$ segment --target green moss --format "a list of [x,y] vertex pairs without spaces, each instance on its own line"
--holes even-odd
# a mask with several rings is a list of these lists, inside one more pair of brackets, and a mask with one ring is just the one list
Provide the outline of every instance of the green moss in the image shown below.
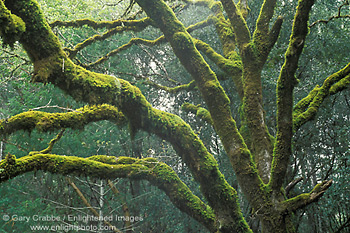
[[221,3],[217,1],[211,0],[206,2],[209,2],[209,4],[208,8],[215,13],[216,12],[221,12],[223,11],[223,7]]
[[194,47],[194,45],[191,38],[188,33],[182,32],[178,32],[174,33],[172,40],[177,44],[178,48],[182,50],[186,49],[190,47]]
[[80,19],[66,22],[66,21],[57,20],[51,23],[50,26],[53,27],[61,26],[70,27],[81,27],[86,25],[95,29],[105,28],[109,28],[109,29],[118,27],[122,26],[131,27],[135,30],[133,31],[139,31],[143,29],[147,26],[148,26],[150,22],[150,18],[145,18],[138,20],[125,20],[103,21],[97,21],[86,18],[87,19]]
[[103,104],[104,105],[92,106],[87,106],[83,108],[77,110],[73,112],[61,113],[50,113],[35,111],[30,111],[22,113],[4,120],[0,120],[0,127],[1,125],[0,134],[2,135],[6,135],[14,132],[19,130],[23,130],[31,132],[34,128],[35,129],[46,132],[64,128],[81,129],[86,125],[92,122],[104,120],[109,120],[119,125],[123,125],[127,122],[123,114],[119,112],[117,108],[111,105]]
[[[241,59],[237,52],[231,50],[225,54],[226,58],[219,54],[207,44],[199,40],[195,40],[195,44],[197,48],[201,51],[209,58],[220,68],[225,72],[231,76],[236,77],[241,77],[243,68]],[[241,86],[241,84],[237,84],[235,81],[235,85],[239,87]]]
[[210,113],[207,109],[200,107],[200,105],[197,105],[197,106],[187,103],[185,103],[181,106],[182,110],[196,114],[197,117],[203,120],[208,123],[208,124],[213,125],[213,122]]
[[326,79],[321,87],[317,86],[310,92],[307,96],[297,103],[293,110],[293,118],[294,130],[298,130],[303,124],[309,121],[315,117],[320,107],[323,102],[328,96],[336,93],[343,90],[349,86],[350,82],[350,75],[349,75],[350,66],[347,66],[337,72],[336,72],[331,75]]
[[223,0],[221,1],[227,14],[229,18],[235,33],[237,42],[240,48],[250,41],[250,33],[242,12],[238,9],[237,5],[232,1],[228,0]]
[[237,5],[237,7],[240,11],[244,19],[246,19],[248,15],[251,10],[248,5],[244,5],[240,3],[242,2],[240,0]]
[[84,101],[92,104],[111,103],[115,103],[115,98],[120,91],[121,86],[120,81],[118,78],[111,76],[92,72],[85,69],[72,63],[72,61],[65,56],[61,50],[61,52],[41,60],[34,61],[34,75],[31,81],[38,82],[50,82],[56,85],[71,95],[75,99],[78,101]]
[[[59,43],[57,37],[53,34],[42,13],[37,2],[34,0],[28,0],[10,1],[6,0],[5,3],[7,8],[23,20],[26,26],[26,29],[20,39],[20,42],[28,53],[29,57],[34,61],[51,56],[52,54],[56,54],[60,49]],[[40,43],[37,42],[40,41]]]
[[143,160],[150,163],[158,163],[159,161],[157,159],[149,157],[145,158]]
[[172,169],[164,163],[158,162],[154,158],[139,159],[124,157],[117,158],[112,156],[98,155],[87,158],[82,158],[71,156],[62,156],[50,154],[36,154],[32,156],[26,156],[16,160],[14,156],[8,154],[7,159],[0,161],[0,181],[2,182],[23,173],[35,170],[44,170],[52,173],[80,175],[96,177],[104,179],[109,179],[118,177],[121,178],[142,179],[150,181],[150,183],[158,187],[166,193],[174,204],[181,210],[193,217],[213,232],[216,228],[214,212],[204,203],[190,191],[188,187],[183,183]]
[[119,165],[120,164],[131,164],[136,162],[137,160],[137,159],[130,157],[119,157],[117,160]]
[[9,153],[8,153],[5,158],[5,162],[10,165],[15,165],[16,163],[16,156]]
[[329,91],[329,92],[331,95],[343,90],[347,88],[348,86],[349,88],[350,82],[350,75],[347,75],[347,76],[343,78],[339,81],[337,82],[333,85],[332,86]]
[[3,46],[8,45],[12,47],[15,42],[19,40],[24,32],[25,32],[26,28],[24,21],[19,17],[16,15],[11,13],[5,6],[3,1],[0,1],[0,37],[1,37],[3,41]]

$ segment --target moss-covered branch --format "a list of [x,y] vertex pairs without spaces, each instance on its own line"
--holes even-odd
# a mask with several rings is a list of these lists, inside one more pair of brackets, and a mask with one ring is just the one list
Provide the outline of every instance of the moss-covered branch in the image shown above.
[[[131,31],[136,32],[136,31],[144,29],[144,28],[131,27],[127,27],[121,26],[122,27],[117,27],[109,30],[101,35],[98,34],[93,36],[78,44],[72,49],[67,49],[65,50],[69,52],[69,57],[72,58],[74,58],[78,52],[95,42],[98,41],[102,41],[118,33],[122,33],[126,31]],[[125,47],[127,46],[122,46]]]
[[193,113],[194,114],[199,118],[203,120],[207,123],[211,125],[213,125],[213,122],[210,113],[207,109],[204,108],[199,105],[195,105],[188,103],[184,103],[181,107],[184,111]]
[[85,67],[90,67],[95,66],[102,63],[106,61],[111,57],[116,55],[125,50],[133,46],[134,45],[141,45],[153,46],[158,45],[162,43],[166,42],[164,36],[162,36],[154,40],[148,40],[140,38],[133,38],[127,43],[123,45],[118,48],[113,50],[104,56],[100,58],[96,61],[92,63],[85,65]]
[[276,0],[265,0],[261,8],[260,14],[257,20],[256,28],[253,35],[253,40],[257,50],[258,50],[260,63],[263,65],[266,61],[267,57],[277,40],[282,23],[282,17],[278,18],[271,29],[269,28],[270,22],[273,16],[276,4]]
[[220,68],[227,73],[233,76],[241,77],[243,68],[242,66],[242,62],[239,56],[231,57],[231,59],[228,59],[219,54],[211,47],[207,44],[200,40],[196,39],[194,41],[197,48],[199,50],[202,52],[212,61]]
[[56,142],[58,142],[62,137],[65,130],[66,129],[62,129],[57,135],[57,136],[50,141],[48,147],[40,151],[32,151],[28,154],[30,155],[39,154],[47,154],[51,153]]
[[280,208],[284,211],[288,211],[293,212],[310,204],[319,200],[330,186],[331,186],[333,181],[329,180],[330,181],[324,181],[321,183],[316,185],[312,191],[308,193],[301,194],[293,198],[288,199],[280,203]]
[[315,117],[317,113],[325,99],[329,96],[337,93],[349,87],[350,83],[350,63],[342,69],[335,73],[331,75],[326,79],[321,87],[317,86],[304,98],[298,102],[295,106],[293,110],[293,117],[294,131],[297,131],[302,125],[311,120]]
[[[241,99],[244,97],[243,88],[242,78],[243,68],[242,61],[240,57],[234,49],[229,52],[226,53],[226,57],[224,57],[216,52],[214,49],[207,44],[200,40],[194,40],[197,49],[203,53],[221,69],[229,75],[231,76],[236,88],[239,95]],[[221,39],[224,40],[223,44],[230,47],[229,42],[225,41],[228,39]]]
[[266,33],[264,28],[260,28],[260,30],[256,29],[254,33],[254,44],[255,44],[259,54],[259,61],[260,65],[264,65],[267,59],[269,54],[277,41],[282,25],[283,21],[283,19],[281,16],[276,19],[276,20],[271,29],[267,32]]
[[282,186],[285,176],[290,156],[291,156],[291,148],[293,132],[293,118],[292,114],[293,108],[293,89],[297,82],[295,74],[298,64],[299,58],[304,47],[304,43],[308,32],[308,25],[309,15],[315,0],[299,0],[299,1],[294,20],[292,32],[289,45],[285,55],[285,61],[280,73],[277,83],[277,131],[276,142],[274,147],[274,151],[272,164],[270,186],[271,184],[272,189],[278,191]]
[[232,0],[221,0],[221,1],[226,12],[228,16],[234,31],[236,38],[236,40],[240,48],[244,47],[250,42],[251,36],[245,20],[242,14],[242,13],[237,6]]
[[151,184],[156,186],[165,192],[175,206],[181,210],[194,218],[205,226],[211,231],[215,231],[216,227],[214,214],[212,210],[196,196],[192,193],[189,189],[179,178],[174,171],[167,165],[152,158],[138,159],[127,157],[117,157],[100,155],[87,158],[83,158],[71,156],[63,156],[51,154],[35,154],[37,155],[27,156],[17,159],[12,155],[7,155],[6,159],[0,161],[0,183],[9,179],[28,172],[38,170],[46,171],[52,173],[66,175],[68,174],[80,176],[84,175],[103,179],[126,178],[138,180],[148,180]]
[[[228,74],[233,80],[239,95],[242,100],[244,92],[243,94],[242,74],[243,70],[241,58],[236,51],[236,39],[235,34],[232,29],[230,22],[225,18],[223,11],[223,7],[221,3],[217,1],[211,0],[195,0],[193,1],[185,0],[186,3],[191,4],[195,4],[201,6],[207,7],[213,12],[214,16],[211,18],[214,23],[215,28],[221,42],[223,50],[223,57],[215,51],[207,44],[199,40],[195,40],[196,48],[202,52],[210,59],[220,68]],[[248,10],[248,6],[244,3],[242,5],[240,1],[239,6],[240,11]],[[244,14],[246,15],[247,11]]]
[[212,11],[214,15],[211,19],[214,23],[217,32],[220,40],[223,46],[224,57],[228,58],[230,56],[226,56],[233,51],[234,51],[235,45],[235,37],[233,31],[232,33],[231,25],[226,19],[223,13],[223,7],[221,3],[221,2],[213,0],[182,0],[188,4],[194,4],[194,5],[206,7]]
[[172,79],[166,75],[162,75],[156,74],[152,75],[155,76],[165,77],[168,82],[172,84],[169,86],[161,85],[152,80],[151,79],[151,78],[146,76],[134,74],[132,73],[126,73],[122,72],[120,73],[116,73],[119,74],[126,75],[134,77],[136,79],[141,81],[142,83],[152,87],[156,89],[165,91],[166,92],[174,94],[178,93],[182,91],[191,91],[197,89],[196,85],[194,80],[193,80],[186,84],[182,84]]
[[[161,36],[156,39],[152,40],[148,40],[140,38],[133,38],[127,43],[123,45],[118,48],[113,50],[104,56],[100,58],[96,61],[86,65],[83,67],[91,67],[102,63],[106,61],[111,57],[114,56],[127,49],[134,45],[140,45],[155,46],[163,43],[167,43],[164,36]],[[187,27],[187,32],[192,32],[196,30],[207,26],[211,24],[211,20],[209,17],[208,19],[200,22],[194,25]]]
[[89,19],[81,19],[69,21],[65,21],[57,20],[51,23],[50,24],[51,27],[77,27],[79,28],[83,26],[88,26],[92,28],[97,29],[105,28],[110,29],[118,27],[127,27],[138,28],[138,30],[141,30],[151,24],[151,22],[150,18],[142,18],[144,19],[136,20],[124,20],[120,19],[112,21],[96,21]]
[[[241,186],[247,195],[247,198],[255,205],[262,201],[253,196],[265,196],[264,191],[257,187],[262,187],[262,182],[257,172],[255,165],[252,160],[252,157],[237,129],[235,122],[232,117],[228,98],[213,72],[195,47],[193,39],[186,31],[182,23],[178,21],[174,14],[163,1],[153,0],[139,0],[138,3],[155,22],[170,43],[174,52],[188,72],[190,73],[196,82],[198,88],[203,96],[212,117],[215,128],[222,141],[226,151],[236,172]],[[239,218],[236,211],[231,211],[235,208],[234,199],[230,198],[234,202],[230,203],[228,198],[225,206],[217,206],[217,200],[213,200],[212,197],[207,197],[210,204],[219,216],[224,211],[230,209],[229,214],[224,218],[218,221],[224,222],[230,218],[235,219]],[[232,225],[226,223],[222,226],[233,231],[240,231],[239,228],[233,228]]]
[[192,80],[192,81],[186,84],[179,85],[174,87],[170,87],[162,85],[160,85],[148,79],[147,78],[144,82],[144,83],[153,87],[157,89],[165,91],[173,94],[178,93],[182,91],[190,91],[196,89],[196,86],[195,81]]
[[88,123],[104,120],[109,120],[119,125],[125,124],[126,120],[123,114],[115,107],[107,104],[95,106],[89,106],[82,108],[78,109],[74,112],[58,113],[50,113],[38,111],[30,111],[24,112],[9,118],[0,121],[0,135],[5,135],[10,134],[19,130],[31,131],[35,129],[46,132],[46,131],[50,131],[67,128],[78,129],[83,129]]
[[[274,33],[269,34],[269,25],[266,26],[265,23],[270,21],[274,10],[275,1],[264,1],[253,38],[252,39],[244,17],[249,12],[248,1],[240,1],[236,6],[232,0],[226,0],[222,2],[227,13],[229,15],[228,11],[235,12],[237,10],[235,22],[229,17],[238,46],[238,52],[242,62],[243,72],[241,77],[237,77],[233,80],[241,86],[236,85],[242,101],[240,119],[241,117],[241,132],[245,140],[248,144],[248,147],[252,153],[260,176],[264,183],[268,183],[270,176],[271,164],[273,149],[273,139],[268,130],[265,117],[265,110],[263,104],[263,95],[262,78],[261,73],[265,62],[270,51],[278,36],[278,29],[277,25],[282,25],[276,23],[273,31]],[[237,49],[232,50],[231,45],[231,56],[238,56],[235,52]]]
[[16,15],[11,13],[11,11],[7,9],[2,0],[0,2],[0,36],[2,39],[4,45],[8,45],[13,46],[14,43],[19,40],[19,39],[26,28],[25,24],[21,18]]
[[[131,85],[127,81],[111,76],[90,72],[74,64],[64,53],[57,38],[53,33],[44,18],[35,0],[18,0],[9,2],[7,7],[21,16],[25,22],[30,22],[31,28],[22,36],[20,41],[34,64],[34,73],[33,81],[40,82],[50,82],[63,90],[77,100],[84,101],[91,104],[108,103],[116,106],[126,117],[130,123],[131,133],[141,130],[157,135],[161,138],[170,142],[179,156],[181,156],[191,171],[196,181],[200,183],[202,192],[213,209],[224,231],[232,232],[233,228],[235,232],[248,231],[248,227],[239,208],[237,192],[229,185],[218,168],[218,164],[189,125],[177,116],[152,108],[138,88]],[[220,134],[224,136],[227,149],[232,155],[237,172],[244,178],[244,183],[249,184],[249,193],[252,185],[257,192],[252,192],[258,196],[262,192],[259,188],[260,181],[254,168],[249,152],[240,149],[237,142],[244,146],[242,139],[239,135],[229,109],[229,101],[222,88],[216,79],[207,80],[199,79],[202,90],[206,89],[206,98],[209,102],[212,110],[219,116],[216,120]],[[213,78],[213,73],[206,64],[201,68],[204,61],[192,43],[187,43],[188,33],[185,28],[172,14],[168,25],[160,25],[162,29],[166,28],[165,38],[172,34],[167,40],[171,43],[175,42],[184,55],[189,52],[189,58],[199,58],[199,63],[192,67],[194,60],[184,66],[191,69],[190,73],[198,72],[195,77],[200,79],[200,75],[208,75]],[[163,17],[162,13],[169,14],[169,8],[164,8],[164,2],[156,2],[161,5],[157,9],[151,2],[143,3],[143,8],[154,12],[151,19],[156,20]],[[162,19],[168,20],[168,15]],[[183,58],[179,54],[176,48],[176,54]],[[190,44],[191,49],[187,50]],[[228,124],[226,120],[228,116]]]

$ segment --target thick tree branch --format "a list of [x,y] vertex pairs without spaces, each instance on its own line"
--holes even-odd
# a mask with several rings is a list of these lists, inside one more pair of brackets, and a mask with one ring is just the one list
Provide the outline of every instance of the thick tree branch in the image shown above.
[[[271,29],[272,30],[269,30],[263,26],[259,27],[257,27],[254,33],[253,40],[259,55],[258,57],[260,65],[264,65],[265,64],[269,54],[277,41],[282,25],[283,21],[283,17],[278,17]],[[264,22],[259,22],[262,23]]]
[[42,170],[52,173],[65,175],[69,174],[78,175],[84,175],[103,179],[126,178],[138,180],[148,180],[151,184],[156,186],[165,192],[175,206],[195,219],[212,231],[216,230],[215,219],[212,210],[190,191],[188,187],[181,181],[174,171],[167,165],[152,158],[138,159],[127,157],[104,156],[102,155],[85,158],[70,156],[64,156],[49,154],[38,154],[31,156],[27,156],[17,159],[12,155],[8,155],[5,159],[0,162],[0,183],[9,179],[28,172],[36,170]]
[[[200,44],[196,43],[196,47],[212,60],[222,69],[231,76],[234,82],[236,89],[243,104],[243,113],[241,118],[243,126],[241,132],[244,134],[246,142],[251,142],[248,146],[253,152],[258,169],[263,181],[267,183],[269,179],[271,158],[272,156],[272,137],[269,133],[266,126],[264,116],[264,111],[262,101],[261,70],[263,65],[266,60],[267,56],[278,37],[282,22],[280,18],[276,21],[269,33],[266,33],[265,38],[264,50],[258,51],[248,35],[244,46],[238,46],[240,50],[240,54],[236,53],[237,29],[237,25],[233,24],[243,25],[236,22],[231,22],[227,21],[221,7],[211,8],[214,14],[215,24],[216,30],[222,45],[223,50],[223,54],[226,59],[221,59],[217,54],[204,44]],[[243,23],[249,12],[248,1],[240,1],[236,6],[243,18]],[[205,2],[208,7],[215,3],[210,0],[198,1],[201,3]],[[269,3],[266,5],[262,15],[266,14],[267,6],[272,6],[268,0]],[[230,68],[233,64],[235,69]],[[197,0],[195,4],[199,4]],[[235,3],[227,3],[229,5]]]
[[[279,18],[269,33],[269,23],[273,15],[275,3],[277,2],[268,0],[263,3],[259,18],[258,19],[257,26],[252,39],[249,37],[244,44],[244,46],[239,46],[239,54],[242,60],[243,68],[242,84],[243,90],[241,121],[242,123],[241,132],[248,144],[248,148],[252,151],[259,174],[264,183],[268,183],[270,178],[271,163],[273,151],[273,138],[269,133],[265,118],[265,110],[263,104],[263,93],[261,72],[266,61],[268,55],[277,39],[282,22]],[[236,39],[239,32],[235,31]],[[235,28],[235,24],[231,21],[233,28]]]
[[[247,149],[232,117],[229,105],[229,100],[222,88],[213,72],[195,47],[192,37],[186,31],[184,27],[176,18],[172,11],[166,5],[163,1],[153,0],[139,0],[138,2],[145,11],[156,23],[170,43],[176,55],[180,60],[183,65],[196,81],[197,86],[204,98],[213,120],[215,128],[223,143],[240,182],[249,198],[255,204],[261,200],[252,196],[254,195],[264,195],[264,191],[258,188],[252,193],[251,188],[262,186],[262,182],[258,175],[249,150]],[[219,215],[223,212],[228,212],[225,219],[219,219],[222,223],[223,229],[227,229],[227,231],[237,231],[238,228],[232,228],[232,225],[224,221],[231,221],[228,217],[235,219],[240,218],[237,211],[231,211],[238,208],[234,205],[235,200],[229,198],[224,206],[217,206],[217,200],[212,199],[214,196],[206,196],[210,204]],[[248,189],[247,183],[250,184]]]
[[[263,104],[261,74],[263,67],[272,48],[276,42],[282,25],[282,18],[278,18],[270,30],[269,25],[274,13],[274,9],[276,4],[276,0],[265,0],[262,5],[254,34],[252,39],[247,42],[245,46],[240,48],[240,57],[242,58],[243,68],[243,85],[242,112],[241,116],[242,124],[241,131],[245,138],[254,156],[260,176],[265,183],[269,183],[273,148],[273,138],[270,134],[267,127],[265,117],[265,110]],[[246,0],[241,2],[242,3],[248,4]]]
[[[240,59],[235,50],[236,44],[235,36],[230,23],[225,17],[223,13],[223,8],[221,3],[217,1],[211,0],[203,0],[197,1],[199,0],[189,1],[185,1],[185,2],[194,4],[207,7],[215,14],[211,17],[211,21],[213,21],[217,33],[222,44],[223,52],[224,57],[227,59],[228,63],[233,62],[241,63]],[[218,54],[210,48],[208,49],[209,45],[204,44],[201,46],[196,47],[203,52],[208,51],[206,54],[209,58],[211,53]],[[233,72],[233,76],[237,75],[241,79],[241,73],[237,74],[236,72]],[[206,48],[203,50],[200,48],[204,46]],[[245,8],[244,2],[241,6]],[[238,87],[242,86],[242,84],[239,84]],[[227,69],[226,72],[230,72]],[[214,61],[218,59],[216,58]],[[216,57],[217,55],[213,56]],[[236,77],[233,78],[236,79]],[[197,46],[197,42],[196,45]]]
[[276,42],[280,32],[283,20],[282,17],[278,17],[271,29],[269,27],[271,20],[273,16],[276,4],[276,0],[265,0],[261,8],[260,14],[258,18],[256,28],[253,35],[253,40],[256,47],[259,52],[259,58],[261,65],[265,64],[267,58],[272,49]]
[[95,106],[90,106],[78,109],[74,112],[60,113],[51,113],[36,111],[32,111],[24,112],[12,117],[0,121],[0,135],[5,135],[10,134],[19,130],[24,130],[31,131],[35,129],[46,132],[46,131],[50,131],[67,128],[78,129],[83,129],[88,123],[104,120],[109,120],[119,125],[125,124],[126,120],[123,114],[115,107],[107,104]]
[[7,9],[3,1],[0,1],[0,36],[2,39],[4,45],[8,45],[13,46],[14,43],[19,40],[26,28],[25,24],[21,18],[16,15],[11,13],[11,11]]
[[247,45],[250,41],[251,38],[250,33],[245,20],[241,12],[233,1],[234,0],[221,0],[221,1],[226,12],[228,16],[234,31],[236,38],[236,40],[240,48],[241,49]]
[[257,20],[256,28],[253,34],[253,39],[256,46],[259,51],[259,53],[263,55],[262,63],[264,64],[268,54],[271,50],[271,46],[266,46],[271,43],[269,40],[269,25],[274,13],[274,9],[276,4],[276,0],[264,0],[263,4],[261,8],[259,16]]
[[285,55],[285,61],[280,73],[277,83],[277,131],[276,142],[274,147],[274,151],[272,164],[270,185],[275,192],[279,192],[285,178],[287,167],[291,153],[291,149],[293,130],[293,118],[292,114],[293,106],[293,89],[297,82],[295,74],[298,64],[299,58],[304,47],[304,43],[308,32],[308,21],[310,12],[315,0],[300,0],[296,12],[291,36],[289,45]]
[[[232,41],[227,41],[230,39],[223,37],[227,37],[226,33],[221,33],[226,35],[221,35],[221,40],[223,44],[224,48],[225,48],[231,51],[225,53],[224,49],[225,58],[219,54],[207,44],[200,40],[195,39],[194,41],[197,49],[202,52],[222,70],[226,73],[231,76],[237,90],[239,96],[242,100],[244,95],[243,90],[242,76],[243,68],[242,61],[240,57],[231,45]],[[225,30],[216,23],[217,31]]]
[[[193,4],[206,7],[212,11],[214,15],[215,16],[211,17],[212,20],[216,29],[216,31],[222,44],[224,57],[228,59],[231,59],[232,55],[232,53],[236,53],[234,51],[236,46],[236,42],[234,34],[231,25],[229,21],[225,19],[225,17],[223,13],[223,8],[222,3],[214,0],[182,0],[188,4]],[[238,56],[234,56],[234,60],[236,60]]]
[[269,25],[274,13],[274,11],[276,4],[277,1],[275,0],[264,0],[259,16],[257,20],[257,25],[256,32],[258,31],[262,33],[268,34],[269,32]]

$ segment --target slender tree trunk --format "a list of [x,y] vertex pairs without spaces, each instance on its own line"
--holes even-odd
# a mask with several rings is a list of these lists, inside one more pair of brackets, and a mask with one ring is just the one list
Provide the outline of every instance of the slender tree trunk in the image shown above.
[[[99,189],[100,187],[99,196],[99,207],[100,205],[99,214],[102,218],[103,217],[103,213],[104,199],[104,184],[103,180],[100,180]],[[99,229],[102,229],[103,223],[103,221],[100,221],[99,224]]]
[[4,144],[2,141],[1,141],[0,142],[0,162],[3,158]]

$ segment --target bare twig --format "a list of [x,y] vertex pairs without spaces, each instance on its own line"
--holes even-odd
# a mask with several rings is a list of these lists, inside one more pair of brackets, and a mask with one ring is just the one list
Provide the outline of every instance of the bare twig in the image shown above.
[[[78,195],[83,202],[88,208],[96,217],[100,218],[100,215],[91,205],[80,190],[75,184],[76,183],[72,182],[70,178],[67,178],[68,183],[71,185]],[[114,226],[109,222],[105,220],[103,220],[103,223],[108,226],[115,232],[120,233],[122,233],[122,231],[121,231]]]

